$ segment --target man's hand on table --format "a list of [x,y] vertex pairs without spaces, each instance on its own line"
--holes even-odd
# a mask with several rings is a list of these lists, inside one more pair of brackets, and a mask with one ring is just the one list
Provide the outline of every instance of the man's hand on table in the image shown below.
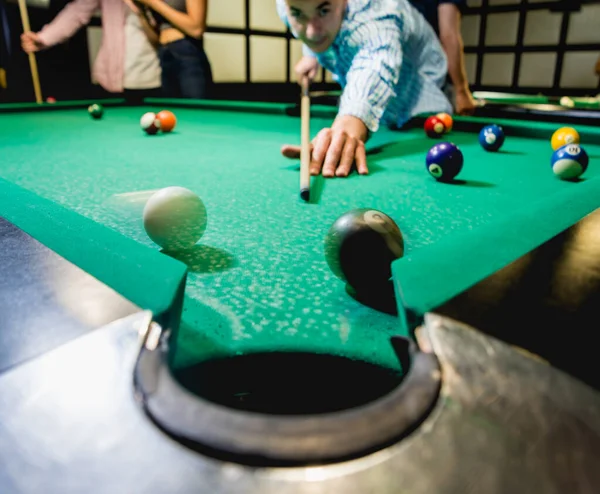
[[[354,163],[359,174],[367,174],[368,170],[366,157],[365,144],[369,131],[361,120],[352,116],[346,115],[336,118],[331,128],[323,128],[312,141],[310,171],[312,176],[322,173],[324,177],[345,177],[349,175]],[[282,154],[289,158],[300,158],[300,146],[284,145],[281,150]]]

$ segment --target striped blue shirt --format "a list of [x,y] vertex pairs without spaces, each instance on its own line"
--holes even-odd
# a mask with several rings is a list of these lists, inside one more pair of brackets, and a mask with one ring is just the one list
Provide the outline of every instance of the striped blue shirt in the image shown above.
[[[303,50],[305,55],[316,56],[320,64],[335,75],[343,90],[338,115],[352,115],[362,120],[370,131],[374,132],[383,124],[393,127],[402,125],[414,116],[424,113],[452,112],[452,106],[442,90],[447,74],[447,59],[435,32],[419,12],[405,0],[347,0],[347,5],[340,31],[331,46],[324,53],[314,54],[304,45]],[[288,27],[287,8],[284,0],[276,0],[279,15]]]

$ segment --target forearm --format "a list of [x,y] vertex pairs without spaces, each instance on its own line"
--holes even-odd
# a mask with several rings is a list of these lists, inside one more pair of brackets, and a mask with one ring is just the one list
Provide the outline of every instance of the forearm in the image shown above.
[[196,20],[186,13],[181,12],[169,6],[162,0],[153,0],[147,4],[156,12],[168,21],[173,26],[192,38],[201,38],[205,30],[205,22]]
[[448,60],[448,73],[453,84],[457,91],[468,91],[469,86],[465,67],[462,37],[459,32],[455,32],[441,37],[441,41]]
[[142,12],[139,16],[140,21],[142,29],[149,41],[154,47],[158,47],[159,43],[159,36],[157,32],[150,24],[146,15]]
[[70,38],[80,29],[89,22],[94,12],[99,6],[98,0],[75,0],[62,9],[56,17],[39,32],[40,39],[46,46],[52,46],[63,42]]

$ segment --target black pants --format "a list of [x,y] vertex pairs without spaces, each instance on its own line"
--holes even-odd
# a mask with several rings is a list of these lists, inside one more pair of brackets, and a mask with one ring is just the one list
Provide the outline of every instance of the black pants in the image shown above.
[[203,48],[202,41],[188,37],[160,46],[158,51],[162,72],[162,93],[163,97],[180,98],[205,99],[209,98],[213,82],[211,66]]

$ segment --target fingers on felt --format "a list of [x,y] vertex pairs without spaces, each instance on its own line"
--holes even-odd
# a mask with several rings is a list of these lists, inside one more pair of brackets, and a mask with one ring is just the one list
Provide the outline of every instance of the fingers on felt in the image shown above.
[[355,161],[355,157],[358,144],[358,140],[352,137],[348,137],[345,143],[341,153],[339,164],[336,171],[336,176],[341,177],[346,177],[350,173],[352,165]]
[[328,177],[333,177],[340,162],[343,149],[348,138],[344,133],[338,133],[332,137],[330,145],[326,155],[323,167],[323,176]]
[[355,156],[355,161],[358,173],[362,175],[368,174],[368,169],[365,146],[363,142],[359,141],[356,149]]
[[314,147],[312,155],[311,170],[311,174],[319,174],[321,170],[323,163],[326,158],[331,143],[332,137],[331,129],[322,129],[317,135],[314,141]]

